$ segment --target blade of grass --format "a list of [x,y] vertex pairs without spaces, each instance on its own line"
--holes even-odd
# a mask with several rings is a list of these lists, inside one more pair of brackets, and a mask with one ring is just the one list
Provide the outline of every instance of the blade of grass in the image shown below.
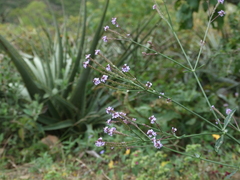
[[[76,88],[74,90],[70,99],[70,100],[74,105],[80,109],[80,117],[84,117],[85,111],[85,107],[86,95],[85,97],[86,91],[86,87],[89,77],[90,72],[90,68],[85,69],[87,70],[84,69],[82,73],[77,82]],[[106,2],[103,14],[100,22],[94,37],[93,40],[91,48],[89,53],[92,54],[92,58],[94,58],[94,53],[99,41],[105,17],[109,2],[109,0],[106,0]]]
[[[72,83],[75,77],[77,72],[78,72],[80,62],[82,55],[82,51],[83,53],[85,39],[86,29],[86,21],[87,17],[86,8],[86,2],[87,1],[83,0],[83,8],[84,6],[83,12],[84,10],[83,20],[82,31],[80,43],[78,54],[76,60],[75,58],[75,62],[72,68],[72,70],[70,76],[68,80],[69,85],[66,89],[63,94],[63,97],[66,98],[69,94],[71,91],[72,87]],[[80,22],[79,25],[80,27]]]

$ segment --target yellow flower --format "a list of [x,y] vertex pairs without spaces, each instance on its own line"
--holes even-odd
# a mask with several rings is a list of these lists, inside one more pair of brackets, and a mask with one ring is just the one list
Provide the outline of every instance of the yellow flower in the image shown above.
[[63,171],[62,176],[67,176],[67,174],[68,173],[64,172]]
[[127,149],[124,155],[129,155],[130,153],[130,149]]
[[108,166],[110,169],[113,168],[114,164],[115,163],[111,160],[108,165]]
[[212,134],[212,137],[216,140],[218,140],[220,137],[220,135],[216,134]]
[[161,167],[163,167],[170,162],[168,161],[164,161],[162,162],[161,163]]

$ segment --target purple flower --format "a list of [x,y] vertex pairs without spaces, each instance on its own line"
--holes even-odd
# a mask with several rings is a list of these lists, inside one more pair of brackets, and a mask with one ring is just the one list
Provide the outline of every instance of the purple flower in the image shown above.
[[87,61],[83,62],[83,67],[86,68],[87,68],[87,67],[89,63],[89,58]]
[[98,55],[100,52],[100,50],[95,50],[95,55]]
[[109,129],[109,131],[108,135],[112,136],[113,134],[116,130],[116,129],[117,128],[113,127]]
[[152,83],[148,81],[146,84],[146,85],[149,89],[152,85]]
[[155,3],[152,8],[155,9],[157,9],[155,8],[157,7]]
[[226,13],[222,10],[221,10],[218,12],[219,16],[223,17]]
[[156,141],[155,139],[154,143],[154,147],[158,148],[159,149],[163,146],[160,141],[161,140]]
[[125,63],[123,67],[122,68],[123,73],[124,72],[128,72],[130,69],[130,67],[126,64]]
[[235,94],[235,97],[238,97],[239,95],[239,93],[237,91]]
[[233,111],[231,109],[227,108],[226,110],[226,114],[228,115]]
[[95,143],[96,146],[99,147],[106,145],[104,144],[106,143],[102,141],[102,137],[100,137]]
[[112,119],[120,117],[120,116],[119,112],[116,112],[112,113]]
[[106,126],[104,129],[104,133],[108,133],[108,129],[110,129]]
[[98,153],[101,155],[105,153],[105,152],[106,151],[102,150]]
[[98,79],[100,78],[94,78],[93,81],[94,84],[97,85],[101,83],[102,82]]
[[162,92],[160,92],[160,95],[163,95],[158,97],[161,98],[162,98],[162,96],[165,94]]
[[107,71],[111,71],[111,68],[109,64],[108,64],[106,68]]
[[107,36],[103,36],[102,39],[104,42],[108,42],[108,40]]
[[91,55],[92,54],[87,54],[86,56],[85,54],[85,59],[89,59]]
[[110,107],[106,108],[106,113],[108,114],[112,114],[112,111],[114,111],[114,108],[109,106]]
[[112,120],[110,119],[109,119],[105,122],[108,124],[110,124]]
[[136,121],[136,118],[132,118],[132,121]]
[[177,128],[172,127],[172,131],[174,134],[177,130]]
[[108,76],[107,75],[103,75],[101,78],[101,82],[105,83],[108,78]]
[[228,107],[228,104],[226,103],[223,104],[224,107]]
[[116,131],[116,128],[115,127],[109,128],[110,127],[105,127],[104,130],[104,132],[111,136],[113,135],[114,131]]
[[112,22],[113,25],[117,25],[117,21],[116,23],[117,18],[112,18],[111,22]]
[[154,135],[154,137],[158,134],[151,129],[147,131],[147,135],[150,137],[153,137]]
[[151,124],[154,124],[156,120],[155,116],[153,114],[150,118],[149,116],[149,120],[151,121]]
[[224,0],[218,0],[218,4],[219,3],[223,4],[224,2]]
[[122,112],[119,112],[120,117],[123,118],[125,118],[121,116],[126,116],[126,113]]
[[104,31],[107,31],[109,28],[109,26],[105,26],[104,29]]

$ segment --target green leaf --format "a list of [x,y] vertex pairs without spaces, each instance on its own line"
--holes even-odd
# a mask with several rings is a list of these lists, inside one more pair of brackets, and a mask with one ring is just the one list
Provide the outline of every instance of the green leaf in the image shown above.
[[[85,113],[86,99],[86,88],[90,73],[90,68],[86,68],[88,69],[84,69],[82,73],[77,82],[76,88],[74,90],[70,99],[70,100],[73,104],[74,105],[80,109],[80,117],[78,117],[79,119],[83,117],[84,117]],[[90,57],[94,58],[94,54],[100,38],[101,36],[101,35],[103,24],[107,10],[109,2],[109,0],[106,0],[106,2],[103,14],[97,29],[94,37],[92,43],[89,53],[89,54],[93,55]]]
[[43,127],[43,130],[47,131],[52,130],[58,130],[70,127],[74,125],[73,121],[71,120],[64,120],[66,121],[62,121],[57,123],[51,124],[47,126]]
[[37,80],[35,76],[28,65],[26,63],[18,52],[4,37],[0,35],[0,49],[1,49],[8,54],[11,58],[18,71],[21,75],[23,80],[30,95],[32,99],[34,99],[34,95],[37,94],[41,94],[41,92],[40,90],[35,83],[36,79]]
[[54,118],[47,116],[43,115],[40,115],[38,118],[38,122],[45,125],[55,124],[55,123],[59,122],[59,119]]
[[25,137],[25,133],[24,128],[20,128],[18,131],[18,134],[21,140],[24,141]]
[[[72,87],[72,83],[79,69],[80,60],[81,60],[84,47],[85,38],[86,30],[86,22],[87,18],[86,5],[86,0],[85,2],[84,0],[83,5],[84,3],[83,8],[84,6],[83,11],[84,11],[83,14],[83,22],[81,36],[80,44],[78,48],[79,50],[77,54],[77,59],[76,57],[75,62],[72,68],[71,73],[69,77],[68,81],[70,84],[66,89],[63,94],[63,97],[66,98],[69,94],[71,91]],[[80,26],[80,23],[77,25]],[[78,29],[80,28],[79,26]],[[79,36],[79,31],[78,34]]]
[[180,24],[180,29],[191,29],[193,26],[193,12],[189,5],[186,3],[182,4],[182,5],[177,12],[177,20]]
[[197,12],[199,8],[199,2],[201,1],[197,0],[187,0],[188,3],[190,7],[193,11]]
[[223,143],[224,139],[224,135],[220,135],[222,136],[216,141],[215,146],[215,150],[217,153],[220,147]]
[[232,110],[231,113],[230,112],[224,120],[224,125],[223,129],[226,129],[227,125],[230,123],[231,119],[237,108],[236,108]]

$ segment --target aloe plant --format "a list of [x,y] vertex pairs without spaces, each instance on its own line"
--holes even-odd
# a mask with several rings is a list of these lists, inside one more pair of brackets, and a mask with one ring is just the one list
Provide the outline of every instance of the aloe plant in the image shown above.
[[[75,59],[69,51],[70,48],[67,39],[67,33],[65,30],[62,35],[56,20],[54,18],[56,33],[54,41],[52,41],[50,33],[44,28],[45,33],[48,40],[49,47],[46,49],[46,42],[42,42],[42,46],[44,54],[42,58],[38,51],[33,45],[33,55],[19,53],[4,37],[0,35],[0,48],[8,54],[11,58],[22,78],[24,82],[31,99],[35,99],[36,94],[40,95],[42,101],[45,105],[45,110],[38,118],[37,122],[43,125],[43,130],[57,130],[65,128],[70,128],[84,129],[89,120],[93,125],[102,121],[103,116],[96,121],[90,119],[97,119],[97,117],[90,114],[96,114],[97,109],[93,106],[90,110],[95,112],[93,113],[86,111],[86,87],[88,83],[90,71],[89,70],[81,69],[80,65],[84,50],[87,12],[86,7],[86,1],[83,1],[84,6],[83,11],[84,11],[80,42],[78,47],[75,48],[79,50],[78,51]],[[101,35],[102,28],[109,2],[109,0],[106,0],[106,2],[101,19],[92,42],[89,53],[94,54],[93,53],[97,46]],[[95,101],[101,96],[96,96]],[[80,74],[80,77],[76,78]],[[77,84],[74,87],[73,84]],[[101,111],[99,115],[101,117]]]

